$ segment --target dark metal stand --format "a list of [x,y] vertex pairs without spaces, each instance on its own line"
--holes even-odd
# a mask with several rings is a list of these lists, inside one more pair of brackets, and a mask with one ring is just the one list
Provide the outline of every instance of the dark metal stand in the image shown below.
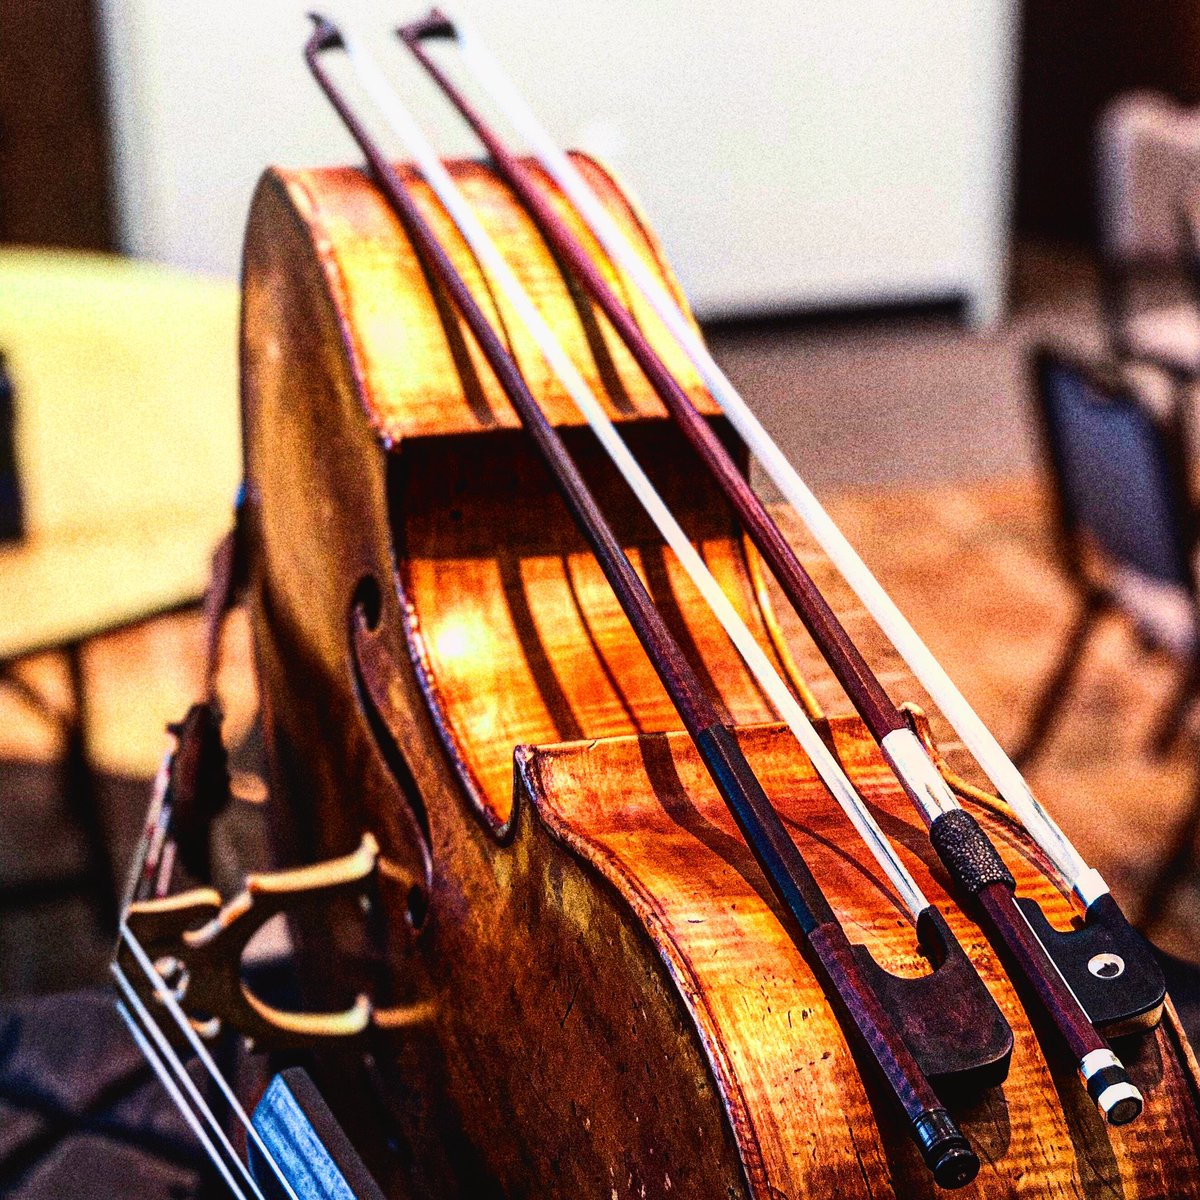
[[1110,599],[1100,590],[1089,590],[1085,596],[1084,605],[1070,633],[1056,666],[1043,686],[1021,742],[1011,757],[1014,764],[1022,771],[1032,762],[1043,748],[1057,722],[1062,704],[1075,677],[1095,620],[1112,605]]

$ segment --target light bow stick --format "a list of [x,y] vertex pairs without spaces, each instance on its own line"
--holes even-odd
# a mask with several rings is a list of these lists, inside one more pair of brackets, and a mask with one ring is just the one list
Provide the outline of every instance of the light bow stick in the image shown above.
[[[1094,1026],[1114,1028],[1154,1023],[1166,992],[1156,963],[1107,893],[1094,897],[1088,912],[1091,927],[1065,935],[1053,930],[1034,901],[1015,897],[1012,880],[986,835],[961,805],[832,612],[720,442],[648,342],[637,323],[563,219],[537,179],[507,148],[420,44],[424,38],[463,39],[449,19],[435,10],[429,17],[401,28],[399,35],[484,143],[498,170],[520,198],[552,247],[577,275],[611,321],[686,436],[715,476],[788,596],[930,828],[935,847],[958,882],[979,899],[994,932],[1053,1017],[1078,1060],[1082,1077],[1104,1115],[1114,1123],[1123,1123],[1140,1112],[1140,1099],[1116,1057],[1097,1035],[1082,1028],[1081,1017]],[[656,279],[652,285],[675,310],[691,341],[699,340]],[[570,174],[587,189],[573,164],[558,151]],[[632,248],[628,253],[642,270],[630,274],[650,276]],[[615,226],[601,208],[605,227]],[[598,221],[591,226],[599,238],[602,226]]]

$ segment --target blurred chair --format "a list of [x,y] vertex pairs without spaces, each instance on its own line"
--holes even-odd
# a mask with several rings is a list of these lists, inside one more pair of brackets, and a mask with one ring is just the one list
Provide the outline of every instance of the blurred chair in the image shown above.
[[[102,817],[93,801],[84,645],[91,639],[197,603],[203,594],[210,551],[228,525],[240,470],[237,421],[237,290],[235,285],[107,256],[3,248],[0,252],[0,342],[13,380],[16,414],[16,456],[23,511],[23,538],[0,546],[0,678],[32,705],[60,720],[65,750],[65,793],[88,846],[87,882],[111,919],[117,899]],[[50,650],[64,654],[71,694],[68,712],[56,713],[18,670],[20,660]],[[72,882],[56,879],[0,888],[0,904],[30,903],[28,896]]]
[[1184,215],[1200,184],[1200,110],[1188,109],[1161,95],[1133,92],[1115,100],[1104,113],[1097,129],[1096,196],[1100,239],[1102,303],[1109,333],[1110,351],[1118,360],[1130,357],[1155,363],[1179,377],[1190,378],[1200,372],[1200,308],[1190,266],[1191,253]]
[[1014,757],[1027,764],[1044,744],[1080,663],[1096,618],[1115,610],[1126,617],[1144,645],[1167,652],[1181,664],[1181,682],[1154,734],[1154,750],[1163,752],[1177,736],[1187,709],[1200,688],[1200,589],[1194,561],[1197,533],[1186,455],[1186,405],[1159,411],[1145,401],[1128,373],[1113,365],[1089,364],[1047,347],[1034,355],[1035,395],[1057,504],[1059,545],[1063,567],[1080,591],[1084,606],[1036,706],[1025,742]]
[[3,352],[0,348],[0,542],[19,540],[23,527],[23,519],[14,441],[15,413],[12,385]]
[[[1093,624],[1105,612],[1123,614],[1146,648],[1165,651],[1180,664],[1179,682],[1152,735],[1152,750],[1160,755],[1174,742],[1200,689],[1200,590],[1196,562],[1198,528],[1187,459],[1187,405],[1147,403],[1147,383],[1135,383],[1136,369],[1086,363],[1057,351],[1043,347],[1034,354],[1035,391],[1057,504],[1059,542],[1062,565],[1082,594],[1083,608],[1033,710],[1025,741],[1012,757],[1020,765],[1027,765],[1044,745],[1079,668]],[[1151,922],[1179,877],[1195,867],[1196,841],[1200,831],[1200,793],[1181,824],[1175,843],[1147,889],[1142,919]]]

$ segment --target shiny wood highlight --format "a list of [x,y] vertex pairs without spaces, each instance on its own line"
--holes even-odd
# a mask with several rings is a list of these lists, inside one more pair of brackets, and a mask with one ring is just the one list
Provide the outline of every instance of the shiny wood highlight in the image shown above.
[[[861,1078],[830,1008],[764,897],[762,883],[687,739],[670,732],[670,708],[545,476],[524,447],[512,411],[442,298],[432,294],[393,216],[359,172],[269,173],[257,193],[247,240],[243,356],[254,620],[281,841],[297,859],[329,857],[373,831],[387,860],[429,879],[429,907],[418,938],[395,937],[395,986],[438,1001],[437,1037],[380,1045],[374,1060],[326,1063],[340,1117],[348,1115],[392,1194],[603,1196],[922,1196],[936,1192],[914,1149]],[[955,1112],[986,1162],[965,1196],[1200,1196],[1197,1072],[1172,1019],[1124,1053],[1148,1102],[1141,1120],[1122,1130],[1104,1128],[1052,1038],[1039,1039],[976,925],[949,898],[925,837],[859,723],[838,717],[831,728],[846,768],[863,784],[916,876],[976,962],[1018,1036],[1009,1081]],[[845,821],[728,649],[680,575],[610,483],[619,530],[683,642],[698,647],[748,754],[850,931],[890,970],[919,971],[914,935]],[[659,403],[600,316],[569,287],[517,204],[482,166],[458,163],[453,170],[615,419],[626,422],[765,647],[771,645],[734,523],[667,424]],[[366,707],[354,670],[354,621],[395,664],[385,723],[429,817],[429,874],[422,825],[381,748],[378,706]],[[975,808],[1025,890],[1064,924],[1070,909],[1036,852],[1011,824]],[[588,435],[519,330],[505,327],[531,388],[587,454]],[[668,271],[632,208],[602,172],[587,164],[611,211],[635,233],[660,274]],[[460,240],[417,185],[445,243],[485,304],[493,304]],[[876,633],[851,626],[876,670],[887,655]],[[387,896],[393,929],[410,928],[409,896]],[[714,409],[677,357],[672,362],[707,415]],[[387,1097],[387,1119],[367,1101]]]

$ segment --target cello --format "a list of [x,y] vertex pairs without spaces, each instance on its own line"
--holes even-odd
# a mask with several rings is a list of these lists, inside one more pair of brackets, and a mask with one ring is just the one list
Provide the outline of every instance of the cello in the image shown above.
[[[416,167],[391,168],[367,146],[371,170],[268,172],[253,202],[246,243],[242,358],[246,469],[243,529],[278,841],[293,862],[346,861],[369,834],[384,950],[370,1016],[317,1053],[316,1073],[387,1190],[432,1195],[925,1195],[948,1183],[985,1195],[1200,1195],[1197,1068],[1168,1003],[1134,1008],[1142,1026],[1120,1041],[1122,1070],[1146,1106],[1131,1124],[1102,1118],[1057,1030],[982,931],[978,908],[962,900],[915,814],[891,757],[859,715],[820,714],[807,681],[830,666],[814,641],[793,655],[780,639],[758,552],[714,477],[705,472],[636,358],[499,172],[477,163],[452,163],[449,174],[640,461],[763,655],[771,655],[918,887],[943,916],[1013,1033],[1006,1078],[947,1097],[945,1111],[978,1152],[978,1178],[942,1177],[900,1115],[820,962],[792,929],[797,917],[715,774],[602,559],[512,394],[523,383],[599,509],[732,742],[722,752],[747,764],[836,919],[891,980],[932,978],[895,881],[863,853],[812,752],[806,755],[675,551],[637,509],[515,305]],[[980,770],[914,716],[911,728],[960,792],[1018,890],[1059,930],[1072,928],[1072,884],[1001,803],[980,793]],[[744,453],[680,343],[657,324],[633,276],[602,252],[575,211],[542,180],[688,400],[744,469]],[[609,216],[681,309],[685,303],[642,216],[596,163],[573,159]],[[316,994],[354,996],[367,985],[333,953],[344,911],[333,905],[303,955]],[[456,287],[496,331],[519,376],[506,381]],[[452,269],[449,273],[398,198],[406,197]],[[868,668],[886,647],[869,633],[858,647]],[[325,24],[310,43],[310,61],[337,41]]]

